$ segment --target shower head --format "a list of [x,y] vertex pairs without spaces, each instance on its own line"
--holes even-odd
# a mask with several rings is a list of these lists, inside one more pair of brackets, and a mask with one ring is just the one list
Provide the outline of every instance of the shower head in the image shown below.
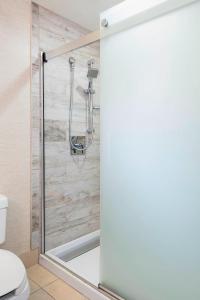
[[93,58],[89,60],[88,63],[88,71],[87,76],[90,80],[91,79],[97,78],[99,72],[97,68],[94,67],[95,61]]
[[92,67],[88,69],[87,77],[90,79],[98,78],[97,77],[99,72],[97,68],[94,68]]

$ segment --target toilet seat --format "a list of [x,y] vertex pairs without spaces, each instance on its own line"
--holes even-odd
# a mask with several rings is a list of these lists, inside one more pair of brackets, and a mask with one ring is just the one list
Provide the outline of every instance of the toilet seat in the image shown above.
[[24,285],[27,280],[26,275],[26,271],[24,266],[20,259],[14,254],[6,250],[4,250],[0,249],[0,297],[4,296],[9,293],[13,291],[18,294],[18,290],[20,292],[24,287]]

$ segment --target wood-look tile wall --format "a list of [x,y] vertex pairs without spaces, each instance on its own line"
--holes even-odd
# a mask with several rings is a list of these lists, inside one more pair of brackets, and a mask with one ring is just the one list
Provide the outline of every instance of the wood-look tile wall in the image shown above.
[[[87,88],[88,83],[87,76],[87,61],[92,57],[96,59],[97,68],[99,65],[99,42],[54,59],[45,64],[45,134],[46,176],[45,180],[46,190],[46,248],[50,249],[91,232],[99,229],[99,111],[95,112],[94,117],[94,123],[95,129],[94,142],[87,152],[87,156],[77,157],[72,157],[70,154],[68,130],[69,96],[70,71],[68,62],[69,56],[73,55],[76,59],[75,84],[75,100],[73,120],[73,134],[84,135],[86,127],[85,120],[85,104],[86,100],[83,90]],[[40,117],[39,82],[39,60],[38,58],[39,50],[49,50],[76,39],[88,32],[78,25],[55,14],[33,3],[32,11],[33,16],[32,51],[33,76],[32,81],[32,122],[33,126],[32,141],[32,248],[37,247],[39,242],[40,206],[41,199],[40,186],[40,155],[39,157]],[[96,79],[95,84],[96,94],[94,98],[94,103],[99,105],[99,81]]]

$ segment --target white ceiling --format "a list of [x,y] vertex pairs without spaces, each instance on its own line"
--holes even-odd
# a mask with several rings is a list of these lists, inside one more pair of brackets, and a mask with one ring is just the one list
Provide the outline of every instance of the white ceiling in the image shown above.
[[90,30],[94,30],[98,29],[99,25],[99,14],[104,11],[117,4],[124,0],[33,0],[37,3],[50,10],[55,12],[55,13],[60,15],[73,21]]

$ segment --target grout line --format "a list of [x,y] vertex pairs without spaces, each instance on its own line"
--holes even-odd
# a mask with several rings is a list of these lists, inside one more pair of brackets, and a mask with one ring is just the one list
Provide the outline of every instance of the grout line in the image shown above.
[[39,289],[31,293],[30,292],[30,296],[41,290],[51,297],[52,299],[57,300],[58,300],[58,299],[52,296],[49,292],[44,289],[49,286],[55,282],[59,280],[60,281],[61,281],[67,286],[71,288],[85,298],[82,299],[85,300],[90,300],[86,298],[85,297],[85,296],[77,290],[72,287],[69,285],[63,280],[59,278],[52,273],[47,270],[48,269],[41,267],[46,270],[50,273],[56,277],[57,278],[47,284],[43,286],[42,287],[39,283],[32,279],[28,276],[28,279],[32,281],[34,283],[39,287]]
[[46,287],[51,284],[58,280],[58,278],[57,278],[50,282],[46,285],[42,286],[37,282],[29,277],[28,278],[28,279],[35,283],[38,287],[39,286],[40,289],[44,289],[42,288]]
[[[34,283],[38,286],[39,286],[40,289],[42,287],[36,282],[28,276],[28,280],[32,281]],[[30,284],[30,283],[29,282],[29,284]]]
[[40,291],[46,292],[44,293],[46,294],[52,298],[52,299],[56,300],[56,298],[55,298],[42,288],[39,289],[31,293],[30,292],[30,296],[34,295],[35,294]]
[[40,290],[39,288],[38,290],[32,292],[32,294],[30,291],[30,296],[34,294]]
[[47,294],[53,299],[56,300],[56,298],[55,298],[47,291],[43,288],[40,289],[42,290]]
[[[63,282],[64,284],[65,285],[75,291],[79,294],[85,298],[82,300],[90,300],[86,298],[85,297],[85,296],[77,290],[66,283],[66,282],[59,278],[56,279],[56,280],[52,282],[52,283],[58,280]],[[49,292],[48,294],[48,290],[47,292],[44,288],[49,286],[50,284],[51,286],[51,283],[47,285],[40,289],[42,289],[43,290],[54,299],[57,300],[59,299],[53,297]]]
[[57,278],[51,282],[47,284],[42,287],[43,288],[47,287],[58,280],[60,279],[58,278]]

